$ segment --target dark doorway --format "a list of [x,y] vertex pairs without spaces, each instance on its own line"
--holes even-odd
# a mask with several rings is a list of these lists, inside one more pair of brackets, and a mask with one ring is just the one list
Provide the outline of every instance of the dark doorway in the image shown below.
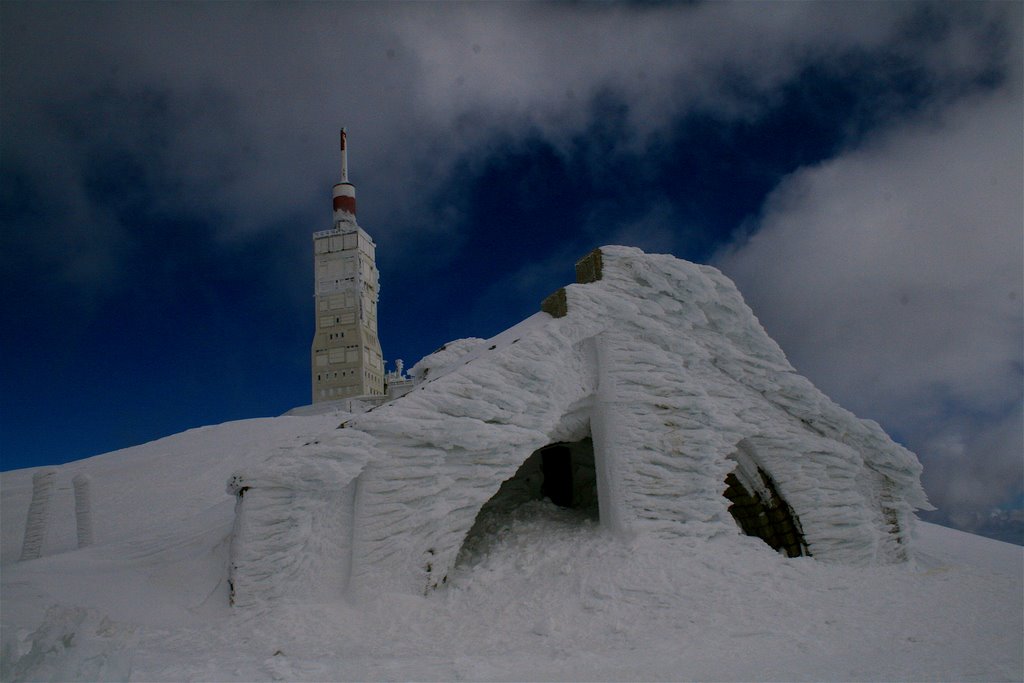
[[502,483],[497,491],[481,508],[462,545],[456,564],[486,552],[493,538],[508,528],[514,519],[543,519],[582,524],[593,523],[599,521],[599,508],[596,478],[596,469],[592,440],[588,437],[578,441],[550,444],[532,453],[523,463],[512,477]]
[[541,484],[541,497],[550,499],[552,503],[561,507],[570,508],[574,507],[573,466],[571,452],[568,446],[562,444],[558,444],[544,448],[540,451],[543,480]]
[[580,511],[598,518],[598,501],[596,481],[596,470],[592,440],[588,437],[579,441],[550,444],[532,453],[523,463],[512,477],[502,483],[495,495],[483,505],[481,512],[508,512],[529,501],[549,500],[557,506]]
[[793,510],[779,494],[773,480],[758,466],[755,473],[750,474],[757,479],[744,483],[747,473],[739,469],[726,477],[727,488],[724,495],[731,503],[729,511],[744,533],[761,539],[774,549],[791,557],[810,555]]

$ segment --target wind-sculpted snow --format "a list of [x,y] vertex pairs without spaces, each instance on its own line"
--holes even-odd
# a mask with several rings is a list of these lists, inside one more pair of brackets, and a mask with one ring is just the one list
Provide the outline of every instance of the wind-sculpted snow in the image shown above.
[[816,559],[851,564],[890,563],[908,558],[914,509],[929,507],[919,482],[921,468],[915,456],[889,439],[877,424],[860,420],[831,401],[792,369],[780,348],[768,337],[732,283],[715,269],[623,247],[604,247],[598,258],[599,280],[565,287],[565,315],[537,314],[493,339],[455,341],[413,367],[420,383],[407,395],[353,418],[308,446],[236,474],[228,488],[238,496],[230,576],[237,604],[252,604],[283,595],[315,595],[381,589],[421,592],[444,583],[481,508],[535,451],[548,445],[592,439],[601,526],[616,534],[707,538],[740,532],[725,499],[726,478],[742,461],[754,488],[759,476],[792,513],[804,546]]
[[[492,339],[451,344],[421,365],[431,369],[410,395],[357,416],[325,403],[284,416],[200,428],[125,450],[55,467],[48,513],[40,526],[41,556],[20,561],[36,469],[0,473],[0,681],[219,680],[1022,680],[1022,548],[927,524],[911,529],[910,506],[923,505],[916,460],[869,422],[860,421],[824,397],[794,372],[726,280],[711,269],[621,248],[605,248],[599,280],[567,287],[549,313],[539,313]],[[537,482],[552,444],[593,462],[579,480],[596,489],[597,506],[561,507],[538,496]],[[742,500],[778,503],[770,510],[799,541],[783,546],[789,558],[739,531],[744,516],[726,506]],[[76,511],[91,507],[92,543],[81,547]],[[86,476],[91,483],[90,506],[80,506],[72,488]]]

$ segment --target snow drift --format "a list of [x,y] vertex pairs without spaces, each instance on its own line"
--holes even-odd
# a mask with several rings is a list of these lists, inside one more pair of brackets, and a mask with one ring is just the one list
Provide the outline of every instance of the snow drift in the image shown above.
[[349,591],[380,590],[419,593],[445,583],[482,512],[508,509],[534,498],[563,498],[563,507],[591,507],[605,531],[622,536],[709,538],[740,533],[741,527],[791,555],[808,554],[822,561],[855,565],[895,563],[909,558],[914,509],[929,508],[919,481],[921,466],[914,455],[892,441],[875,422],[861,420],[831,401],[793,369],[778,346],[767,335],[733,284],[716,269],[624,247],[603,247],[577,263],[577,282],[551,295],[539,313],[490,340],[461,340],[413,367],[418,384],[410,393],[361,415],[261,465],[242,469],[227,483],[236,500],[229,569],[232,601],[249,606],[280,598],[327,599]]

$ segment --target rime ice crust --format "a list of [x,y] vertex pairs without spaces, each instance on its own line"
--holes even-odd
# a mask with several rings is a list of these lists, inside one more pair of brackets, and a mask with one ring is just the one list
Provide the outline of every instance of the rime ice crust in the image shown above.
[[480,508],[534,451],[553,443],[592,438],[602,527],[614,533],[708,538],[739,532],[724,496],[726,476],[741,463],[763,470],[796,515],[809,553],[820,560],[851,564],[892,563],[908,558],[915,509],[930,508],[920,483],[921,466],[914,455],[891,440],[876,423],[859,419],[827,398],[796,371],[763,329],[733,284],[716,269],[627,247],[602,247],[600,280],[565,287],[566,314],[558,319],[541,312],[490,340],[464,340],[416,365],[430,369],[411,393],[349,420],[339,429],[265,467],[236,474],[228,488],[238,496],[230,569],[235,604],[248,604],[279,596],[305,596],[381,588],[418,592],[443,583]]

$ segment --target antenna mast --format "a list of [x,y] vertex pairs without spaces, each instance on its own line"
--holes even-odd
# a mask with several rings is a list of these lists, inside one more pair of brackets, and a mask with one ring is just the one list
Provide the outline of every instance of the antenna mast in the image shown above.
[[347,141],[346,128],[342,127],[340,134],[341,166],[341,183],[348,183],[347,147]]

